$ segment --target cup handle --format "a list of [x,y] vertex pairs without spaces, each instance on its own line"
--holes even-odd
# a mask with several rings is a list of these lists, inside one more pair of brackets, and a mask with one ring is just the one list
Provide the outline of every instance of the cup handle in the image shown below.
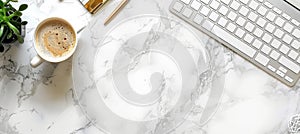
[[37,55],[31,60],[30,65],[34,68],[36,68],[37,67],[45,61],[39,56]]

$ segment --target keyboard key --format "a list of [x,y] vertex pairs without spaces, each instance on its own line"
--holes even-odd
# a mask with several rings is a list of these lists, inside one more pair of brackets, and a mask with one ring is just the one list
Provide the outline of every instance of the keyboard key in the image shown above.
[[256,10],[259,5],[258,3],[252,0],[249,4],[249,7],[254,10]]
[[263,32],[260,28],[257,27],[254,31],[254,35],[260,38],[262,36]]
[[281,66],[277,69],[279,70],[283,72],[283,73],[287,73],[288,70],[285,68]]
[[290,49],[289,47],[284,44],[282,44],[279,50],[284,54],[286,55]]
[[188,18],[190,18],[190,17],[192,14],[193,13],[192,9],[186,8],[185,8],[182,14],[184,14],[182,15]]
[[290,44],[293,39],[290,35],[286,34],[285,35],[283,38],[283,41],[288,44]]
[[271,46],[277,49],[280,47],[281,43],[281,42],[276,39],[274,39],[271,44]]
[[218,1],[214,0],[213,0],[210,5],[210,7],[216,10],[219,8],[220,4]]
[[227,12],[228,12],[228,8],[224,6],[221,6],[219,10],[218,9],[219,13],[220,13],[225,16],[226,16]]
[[244,16],[246,16],[248,14],[249,10],[249,9],[244,6],[242,6],[239,11],[240,14]]
[[272,7],[273,9],[273,5],[271,3],[267,2],[265,2],[264,5],[271,9]]
[[284,33],[282,30],[278,29],[277,28],[274,34],[276,37],[281,38],[283,37]]
[[291,83],[294,81],[293,79],[288,76],[285,76],[285,80],[286,80]]
[[250,42],[251,44],[254,39],[254,37],[252,35],[248,34],[246,34],[244,38],[245,41],[250,44]]
[[233,10],[238,10],[239,6],[240,8],[240,3],[234,0],[233,0],[230,6]]
[[258,13],[263,16],[267,13],[267,8],[263,7],[265,6],[260,6],[258,9]]
[[193,21],[199,25],[200,25],[203,19],[203,17],[201,15],[197,14],[194,19]]
[[262,40],[266,42],[266,43],[270,43],[272,39],[272,36],[269,34],[267,33],[266,32],[262,38]]
[[292,19],[292,21],[291,21],[294,25],[299,26],[300,26],[300,22],[296,21],[298,20]]
[[267,55],[271,52],[272,49],[268,46],[266,45],[264,45],[261,50],[261,51]]
[[191,0],[180,0],[186,4],[189,4]]
[[245,27],[246,30],[250,32],[252,32],[254,29],[255,25],[250,22],[248,22]]
[[278,75],[281,77],[284,77],[285,74],[279,70],[277,70],[276,73]]
[[174,10],[178,12],[181,12],[182,8],[183,8],[183,4],[179,3],[181,2],[176,2],[173,7]]
[[250,0],[240,0],[243,4],[247,5],[249,1]]
[[222,26],[223,27],[225,27],[228,22],[228,20],[223,17],[221,17],[218,22],[218,24]]
[[240,38],[242,38],[246,32],[242,29],[240,28],[238,28],[235,33],[235,35],[236,35]]
[[296,38],[300,38],[300,30],[299,29],[295,29],[292,33],[292,36],[293,34]]
[[257,23],[260,27],[264,27],[267,21],[265,19],[261,18],[260,17],[257,21]]
[[296,60],[296,58],[297,58],[299,54],[295,51],[293,50],[291,50],[288,55],[291,59]]
[[255,59],[255,60],[264,66],[266,66],[270,60],[270,59],[263,55],[264,54],[259,53],[258,54]]
[[255,40],[252,44],[255,48],[260,49],[263,44],[262,42],[257,39],[255,39]]
[[209,15],[209,17],[212,21],[216,22],[216,21],[219,17],[219,15],[217,13],[213,12]]
[[194,0],[191,5],[191,7],[197,11],[200,9],[201,5],[201,3],[196,0]]
[[255,22],[258,17],[258,15],[253,12],[250,12],[248,16],[248,17],[251,21]]
[[283,12],[281,10],[276,7],[274,7],[273,10],[274,11],[278,14],[281,14]]
[[290,33],[290,31],[291,33],[294,28],[294,26],[289,23],[286,23],[283,28],[285,30]]
[[291,46],[297,50],[300,48],[300,42],[296,40],[294,40],[291,45]]
[[276,68],[270,65],[269,64],[267,68],[273,72],[277,71],[276,70]]
[[234,32],[236,28],[236,24],[235,26],[234,24],[230,22],[227,26],[226,29],[231,32]]
[[203,3],[208,4],[210,1],[211,0],[201,0]]
[[256,50],[252,48],[235,37],[231,35],[232,34],[225,31],[219,27],[218,26],[214,26],[212,30],[212,34],[213,33],[217,36],[222,39],[229,44],[230,44],[235,48],[242,52],[250,57],[253,57],[255,55],[256,51]]
[[280,27],[282,27],[283,26],[285,22],[281,17],[277,17],[276,21],[275,19],[275,24]]
[[275,31],[275,26],[273,24],[269,23],[268,23],[265,28],[268,32],[273,33],[274,29]]
[[239,17],[236,22],[239,26],[243,27],[246,21],[247,20],[241,17]]
[[207,20],[205,20],[202,25],[202,27],[208,30],[208,31],[212,31],[211,30],[214,25],[211,21]]
[[227,16],[230,20],[235,21],[235,20],[237,16],[237,14],[236,13],[231,11],[228,15],[229,16]]
[[276,74],[280,76],[280,77],[284,77],[286,75],[284,73],[278,70],[277,69]]
[[221,0],[221,2],[227,5],[229,5],[229,4],[231,0]]
[[204,16],[208,16],[208,15],[210,11],[210,9],[204,6],[203,6],[201,10],[200,9],[200,13],[204,15]]
[[300,67],[295,63],[287,58],[283,56],[281,56],[279,60],[280,63],[291,70],[295,73],[298,74],[300,70]]
[[279,60],[278,59],[280,55],[277,51],[273,50],[270,55],[271,58],[275,60]]
[[267,16],[266,17],[268,20],[273,21],[274,21],[274,20],[276,16],[273,12],[268,12]]
[[282,14],[282,15],[285,19],[290,20],[292,18],[290,16],[285,13]]

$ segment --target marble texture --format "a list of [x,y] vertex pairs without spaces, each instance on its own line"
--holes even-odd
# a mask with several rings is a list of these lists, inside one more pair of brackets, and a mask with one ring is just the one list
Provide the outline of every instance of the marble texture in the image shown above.
[[[85,26],[85,30],[80,34],[80,41],[88,40],[88,43],[79,42],[82,50],[89,49],[83,45],[89,45],[97,48],[108,31],[120,21],[132,16],[144,14],[153,14],[175,18],[168,10],[169,0],[132,0],[118,16],[105,28],[103,25],[104,20],[118,4],[121,0],[112,0],[105,8],[95,15],[90,15],[77,0],[19,0],[20,3],[25,3],[29,4],[29,9],[25,11],[25,15],[23,19],[28,21],[26,36],[24,44],[15,44],[11,46],[7,46],[5,52],[0,54],[0,133],[17,134],[39,134],[43,133],[50,134],[97,134],[106,132],[96,127],[94,120],[86,119],[86,112],[82,107],[80,97],[73,86],[72,69],[77,69],[77,73],[89,72],[94,73],[87,65],[93,65],[93,60],[83,61],[79,58],[88,58],[94,56],[87,54],[83,57],[78,57],[80,51],[74,55],[73,59],[67,61],[59,64],[44,63],[39,67],[35,69],[31,68],[29,64],[31,58],[35,56],[36,52],[32,46],[32,36],[36,25],[43,19],[52,16],[58,16],[63,17],[70,21],[78,30]],[[299,82],[294,88],[289,88],[277,81],[212,39],[181,21],[178,20],[198,35],[208,52],[211,59],[215,59],[213,70],[219,70],[225,77],[224,88],[218,109],[209,120],[209,122],[199,123],[199,113],[203,112],[201,106],[206,104],[208,94],[202,94],[194,103],[199,104],[186,119],[186,121],[175,128],[169,133],[198,134],[284,134],[288,134],[288,123],[293,114],[299,114],[300,99]],[[81,76],[81,81],[75,81],[75,84],[89,85],[86,90],[82,90],[85,94],[89,94],[87,90],[93,86],[93,79],[90,74],[85,76]],[[143,129],[144,133],[152,129],[150,124],[150,129]],[[222,58],[222,62],[217,60]]]
[[[79,104],[90,119],[97,127],[111,133],[162,133],[173,132],[179,126],[186,121],[194,122],[200,125],[204,124],[208,119],[214,113],[224,88],[224,68],[224,57],[219,49],[207,51],[205,43],[200,40],[197,35],[180,23],[172,19],[156,15],[138,15],[122,21],[102,38],[98,38],[91,42],[93,39],[88,30],[83,31],[82,39],[79,41],[80,47],[74,57],[73,62],[74,89],[76,94],[79,98]],[[102,29],[102,27],[96,26],[91,29]],[[219,58],[211,58],[215,53]],[[102,32],[96,32],[97,38]],[[204,98],[209,98],[206,104]]]

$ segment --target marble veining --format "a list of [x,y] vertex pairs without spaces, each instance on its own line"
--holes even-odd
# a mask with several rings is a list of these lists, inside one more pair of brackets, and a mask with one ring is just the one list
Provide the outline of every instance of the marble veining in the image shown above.
[[[168,133],[200,134],[288,134],[288,124],[292,116],[300,112],[300,101],[299,82],[294,88],[289,88],[282,84],[226,48],[217,42],[178,19],[168,11],[170,0],[131,0],[121,13],[105,28],[103,25],[104,20],[118,4],[121,0],[111,0],[107,6],[98,13],[94,15],[89,14],[77,0],[20,0],[17,4],[24,3],[29,4],[29,8],[24,13],[23,19],[29,22],[26,28],[26,36],[24,44],[15,44],[5,47],[5,52],[0,54],[0,133],[9,134],[99,134],[106,133],[108,129],[96,127],[97,120],[87,118],[88,110],[81,107],[90,106],[83,103],[90,101],[87,97],[97,97],[98,91],[90,90],[98,85],[94,81],[94,70],[86,65],[93,65],[93,57],[87,54],[83,55],[81,54],[86,51],[96,53],[97,49],[104,38],[104,35],[121,21],[133,16],[145,14],[152,14],[169,17],[177,20],[190,29],[199,37],[204,44],[210,58],[215,60],[209,60],[211,71],[204,72],[199,77],[198,86],[203,90],[196,90],[191,97],[195,105],[185,121],[179,124]],[[57,16],[62,17],[70,21],[77,30],[86,27],[79,36],[80,48],[73,58],[65,62],[58,64],[44,63],[38,68],[34,69],[29,66],[30,59],[36,55],[36,53],[32,45],[33,39],[33,33],[36,26],[40,21],[51,16]],[[213,115],[208,117],[206,121],[201,121],[205,106],[211,91],[208,85],[205,81],[210,81],[213,74],[216,77],[224,76],[224,88],[221,99],[218,102],[218,110]],[[143,133],[160,133],[167,119],[162,119],[141,129],[137,128],[138,132]],[[74,83],[81,85],[79,93],[74,88],[72,75],[77,75],[82,74],[80,83]],[[89,45],[93,47],[83,47]],[[76,72],[71,71],[76,68]],[[108,78],[105,74],[103,78]]]

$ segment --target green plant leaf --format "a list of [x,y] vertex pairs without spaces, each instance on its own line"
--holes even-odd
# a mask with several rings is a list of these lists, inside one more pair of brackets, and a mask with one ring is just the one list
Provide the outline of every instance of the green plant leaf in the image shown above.
[[6,16],[6,8],[3,7],[2,10],[3,16]]
[[23,43],[24,42],[24,38],[20,35],[20,31],[13,25],[9,22],[7,22],[7,24],[9,27],[17,37],[19,42],[19,43]]
[[0,30],[0,37],[2,37],[4,30],[4,25],[1,25]]
[[20,11],[16,11],[14,14],[16,16],[20,16],[18,17],[22,16],[22,13]]
[[0,16],[1,20],[6,21],[4,22],[9,22],[9,17],[5,16]]
[[13,34],[14,33],[10,30],[6,37],[6,39],[8,39],[12,38]]
[[27,25],[29,23],[27,21],[23,21],[22,23],[21,21],[21,25]]
[[4,4],[2,0],[0,0],[0,7],[3,7],[4,5]]
[[2,21],[6,21],[4,19],[4,16],[0,16],[0,20]]
[[24,38],[20,35],[16,35],[18,39],[19,44],[20,43],[24,43]]
[[15,35],[19,35],[20,37],[20,31],[13,25],[9,22],[6,22],[9,27],[14,33]]
[[4,16],[10,15],[8,13],[8,11],[12,10],[8,7],[4,7],[3,10]]
[[23,4],[19,7],[19,11],[23,11],[27,9],[28,7],[28,5],[27,4]]
[[0,35],[0,45],[2,42],[5,38],[6,37],[9,30],[7,30],[7,26],[5,24],[4,29],[4,31],[2,37]]
[[[7,17],[9,20],[9,21],[12,20],[16,20],[20,18],[21,15],[22,17],[22,13],[19,11],[17,11]],[[5,18],[5,17],[4,16],[4,18]]]

